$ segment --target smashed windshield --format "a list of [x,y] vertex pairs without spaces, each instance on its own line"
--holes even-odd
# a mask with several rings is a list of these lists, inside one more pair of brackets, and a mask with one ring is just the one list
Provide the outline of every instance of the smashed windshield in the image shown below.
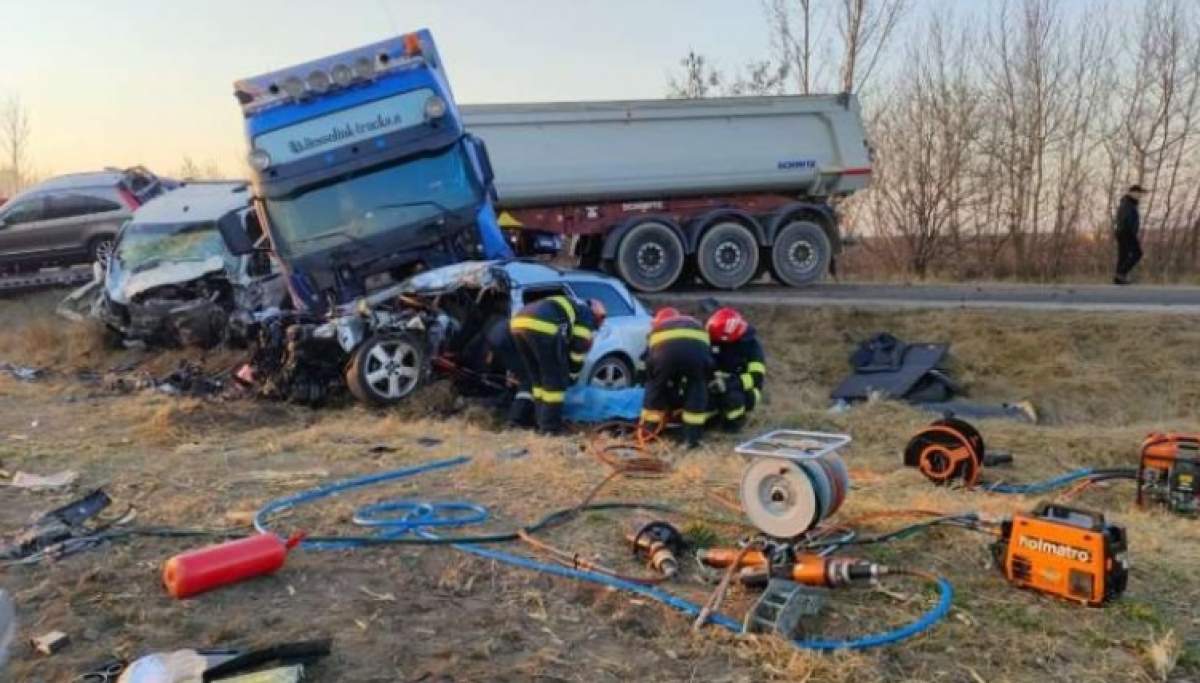
[[130,224],[122,235],[113,255],[123,269],[135,273],[165,263],[188,261],[205,261],[217,256],[228,264],[232,258],[214,222],[163,224]]
[[[482,200],[482,191],[461,143],[439,152],[408,159],[384,168],[374,168],[345,175],[285,198],[267,199],[267,208],[275,233],[277,250],[284,256],[299,256],[340,246],[344,243],[361,244],[364,239],[400,228],[429,221],[441,215],[471,207]],[[422,241],[439,238],[440,234],[417,235]]]

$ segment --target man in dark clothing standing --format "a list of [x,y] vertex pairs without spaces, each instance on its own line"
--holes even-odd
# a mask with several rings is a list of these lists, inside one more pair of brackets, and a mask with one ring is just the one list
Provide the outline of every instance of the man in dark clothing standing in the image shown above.
[[1138,204],[1145,195],[1145,190],[1142,186],[1134,184],[1120,200],[1115,221],[1115,234],[1118,250],[1118,254],[1114,284],[1125,285],[1130,283],[1129,274],[1141,259],[1143,255],[1139,240],[1140,220]]

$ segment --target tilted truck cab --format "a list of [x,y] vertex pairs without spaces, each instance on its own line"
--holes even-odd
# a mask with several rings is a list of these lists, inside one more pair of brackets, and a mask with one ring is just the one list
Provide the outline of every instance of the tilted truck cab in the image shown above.
[[491,203],[493,178],[485,146],[466,132],[431,34],[423,30],[234,83],[235,95],[243,109],[257,213],[270,236],[273,250],[286,269],[292,294],[299,307],[318,314],[400,280],[419,267],[433,267],[471,258],[499,258],[511,255],[497,225]]

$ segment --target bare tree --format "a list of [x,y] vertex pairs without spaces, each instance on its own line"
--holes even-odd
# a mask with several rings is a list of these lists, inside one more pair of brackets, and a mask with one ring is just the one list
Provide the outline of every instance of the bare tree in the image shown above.
[[966,31],[948,32],[949,18],[940,15],[932,20],[924,42],[908,49],[905,75],[872,121],[870,132],[873,142],[888,151],[878,159],[874,169],[875,185],[867,197],[868,210],[883,239],[883,249],[892,254],[903,254],[908,261],[903,265],[921,278],[941,259],[959,251],[963,225],[972,201],[970,168],[981,128],[979,114],[983,96],[972,79],[969,63],[970,37]]
[[198,163],[189,155],[185,155],[179,168],[175,173],[180,180],[191,181],[218,180],[225,177],[224,173],[216,162],[210,160],[202,166]]
[[841,55],[840,84],[842,92],[859,92],[876,67],[880,58],[900,23],[908,7],[908,0],[842,0],[838,20],[842,51]]
[[709,64],[707,59],[704,55],[691,50],[679,63],[683,70],[682,76],[669,76],[668,83],[668,97],[674,98],[691,99],[704,98],[715,92],[721,85],[723,79]]
[[20,190],[29,179],[28,155],[31,133],[31,126],[28,112],[17,95],[12,95],[0,104],[0,149],[3,153],[4,161],[7,165],[7,171],[11,177],[11,193]]
[[764,9],[770,28],[776,61],[794,75],[795,93],[806,95],[812,93],[815,81],[814,68],[814,47],[816,39],[814,23],[816,11],[812,0],[794,0],[793,4],[787,0],[770,0],[764,3]]

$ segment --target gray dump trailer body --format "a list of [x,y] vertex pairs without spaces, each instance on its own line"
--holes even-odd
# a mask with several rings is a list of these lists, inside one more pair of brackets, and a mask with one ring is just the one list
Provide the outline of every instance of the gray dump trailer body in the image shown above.
[[865,187],[869,178],[869,154],[857,99],[853,96],[821,95],[672,100],[465,105],[460,108],[469,131],[485,140],[490,152],[502,208],[597,201],[763,192],[812,197],[847,195]]
[[828,273],[841,241],[835,212],[828,199],[847,196],[867,186],[870,176],[870,155],[856,97],[821,95],[671,100],[472,105],[459,106],[469,132],[486,142],[494,170],[502,226],[519,229],[517,243],[541,231],[576,237],[567,243],[582,267],[612,271],[641,292],[660,292],[686,277],[689,263],[710,286],[734,290],[769,270],[780,281],[796,287],[815,282]]

